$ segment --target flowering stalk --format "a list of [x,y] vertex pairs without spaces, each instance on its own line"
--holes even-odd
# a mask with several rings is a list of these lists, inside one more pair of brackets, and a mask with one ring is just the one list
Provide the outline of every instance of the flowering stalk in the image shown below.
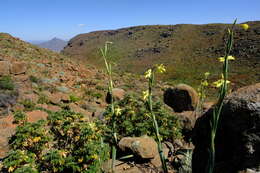
[[145,78],[149,79],[148,80],[148,91],[144,91],[143,93],[143,97],[146,101],[147,98],[148,108],[151,115],[152,115],[153,123],[154,128],[157,141],[158,149],[160,157],[162,164],[162,166],[164,173],[168,173],[168,171],[165,158],[163,154],[161,139],[159,132],[159,129],[157,121],[155,115],[153,111],[152,90],[152,89],[154,82],[154,75],[156,70],[161,73],[165,72],[165,69],[163,65],[162,64],[158,66],[156,67],[158,68],[148,69],[148,70],[145,74]]
[[204,73],[204,79],[202,80],[198,89],[199,101],[196,107],[195,115],[196,117],[196,114],[201,114],[203,109],[203,105],[205,101],[206,95],[206,90],[208,86],[208,77],[210,74],[211,73],[208,72]]
[[213,111],[213,115],[210,120],[210,129],[211,127],[210,134],[210,140],[209,157],[209,161],[205,171],[208,173],[213,173],[215,164],[215,140],[217,128],[218,127],[219,117],[222,110],[224,98],[225,98],[227,91],[227,84],[230,83],[227,79],[228,77],[228,64],[229,60],[234,60],[234,57],[230,56],[230,52],[233,44],[233,33],[234,27],[236,23],[236,19],[231,27],[231,31],[229,28],[228,31],[228,40],[226,44],[225,56],[221,58],[219,58],[219,61],[223,63],[223,65],[222,78],[219,80],[213,83],[215,86],[220,88],[219,91],[218,101]]
[[116,124],[115,119],[116,115],[115,110],[114,101],[112,93],[113,88],[112,71],[111,64],[107,61],[108,57],[107,53],[108,51],[108,45],[113,43],[111,42],[106,42],[104,47],[103,49],[101,48],[100,50],[102,54],[102,56],[104,60],[106,68],[106,71],[109,77],[108,94],[111,96],[109,102],[111,106],[112,120],[112,131],[114,142],[112,145],[112,162],[111,166],[112,172],[115,172],[115,167],[116,153],[116,149],[117,139],[115,129]]

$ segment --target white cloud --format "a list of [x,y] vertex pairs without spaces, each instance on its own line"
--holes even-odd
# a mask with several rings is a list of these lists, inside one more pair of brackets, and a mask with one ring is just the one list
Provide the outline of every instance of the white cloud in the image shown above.
[[78,24],[78,27],[83,27],[87,24]]

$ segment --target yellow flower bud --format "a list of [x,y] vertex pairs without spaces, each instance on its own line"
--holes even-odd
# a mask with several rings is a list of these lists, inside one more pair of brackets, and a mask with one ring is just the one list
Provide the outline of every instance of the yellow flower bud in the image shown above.
[[249,29],[249,25],[247,24],[241,24],[241,26],[244,30],[248,30]]

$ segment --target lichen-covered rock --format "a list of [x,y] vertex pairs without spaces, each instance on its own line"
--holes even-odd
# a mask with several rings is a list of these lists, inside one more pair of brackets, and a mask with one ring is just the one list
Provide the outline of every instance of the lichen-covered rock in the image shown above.
[[16,75],[25,73],[27,69],[27,64],[23,62],[13,62],[11,66],[11,73]]
[[5,76],[10,74],[10,63],[7,61],[0,61],[0,76]]
[[142,158],[143,159],[151,159],[155,157],[158,152],[157,145],[157,144],[153,138],[147,136],[143,136],[141,137],[125,137],[121,139],[119,143],[119,147],[122,151],[129,152],[130,152]]
[[[237,172],[240,170],[246,170],[247,168],[255,170],[260,168],[260,97],[260,83],[257,84],[241,88],[229,95],[224,101],[223,109],[221,115],[215,143],[216,143],[216,171],[223,173]],[[212,115],[212,108],[211,108],[197,120],[194,128],[193,141],[195,148],[193,154],[193,173],[204,173],[204,168],[208,160],[208,151],[210,135],[209,136],[210,130],[209,120]]]
[[197,92],[191,87],[189,85],[183,84],[179,84],[173,88],[168,88],[164,93],[164,102],[169,106],[176,112],[191,111],[193,111],[195,108],[199,100]]

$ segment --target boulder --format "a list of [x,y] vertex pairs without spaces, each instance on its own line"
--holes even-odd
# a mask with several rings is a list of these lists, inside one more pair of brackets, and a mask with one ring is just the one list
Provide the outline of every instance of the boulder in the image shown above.
[[[241,88],[227,96],[224,101],[222,112],[220,116],[219,124],[215,141],[216,159],[216,166],[215,168],[217,172],[226,173],[232,172],[236,173],[241,170],[245,170],[249,169],[256,170],[260,168],[260,96],[260,83],[257,84]],[[209,121],[212,116],[213,108],[211,108],[203,115],[197,119],[193,132],[193,143],[195,147],[193,154],[193,173],[204,173],[204,168],[208,160],[208,152],[207,150],[210,144],[210,126]]]
[[22,62],[13,62],[11,66],[11,74],[15,74],[16,75],[25,73],[27,69],[27,67],[26,63]]
[[2,158],[6,156],[8,151],[9,151],[9,147],[8,142],[10,137],[15,133],[15,129],[17,125],[16,125],[12,123],[14,120],[13,116],[9,115],[3,118],[0,118],[0,132],[1,130],[0,137],[0,158]]
[[135,155],[142,158],[143,159],[154,159],[158,152],[157,145],[157,144],[153,138],[147,136],[143,136],[141,137],[125,137],[121,139],[119,143],[119,147],[122,151],[126,152],[130,152]]
[[173,88],[168,88],[164,93],[164,102],[169,106],[176,112],[191,111],[195,110],[197,104],[199,100],[199,98],[197,92],[191,87],[185,84],[179,84]]
[[[113,98],[115,101],[119,101],[123,99],[126,93],[125,90],[118,88],[113,88],[112,92]],[[111,102],[111,97],[112,97],[110,93],[107,93],[106,100],[106,101],[109,105]]]
[[27,121],[33,123],[33,122],[37,122],[39,120],[47,120],[48,114],[46,112],[39,110],[34,110],[30,112],[28,112],[26,113],[27,119]]
[[5,76],[10,74],[10,63],[7,61],[0,61],[0,76]]

